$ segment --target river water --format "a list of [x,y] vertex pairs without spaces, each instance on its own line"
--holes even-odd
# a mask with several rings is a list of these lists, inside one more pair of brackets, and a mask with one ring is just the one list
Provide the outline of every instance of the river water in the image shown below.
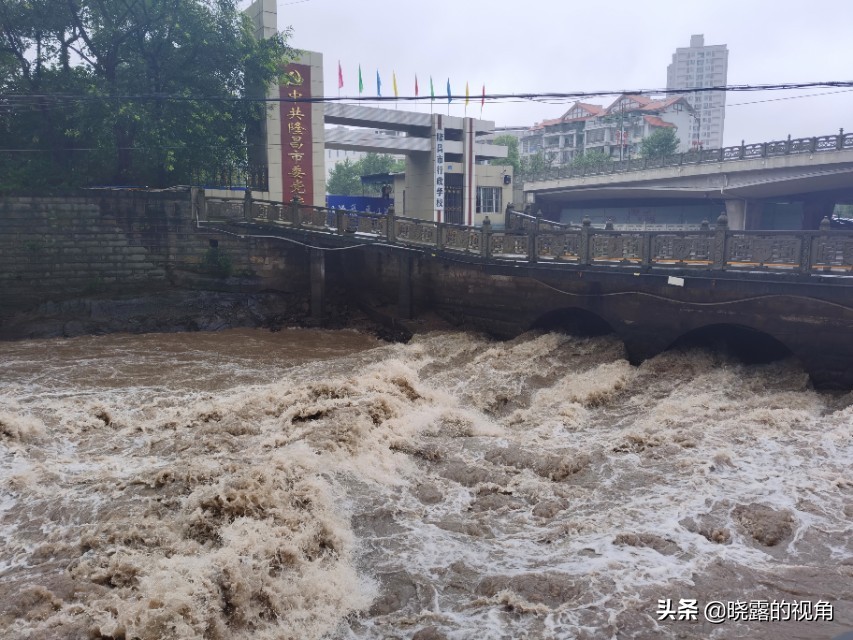
[[[534,332],[502,344],[459,331],[418,335],[408,344],[384,344],[356,331],[284,330],[232,330],[214,333],[103,336],[0,343],[0,636],[4,638],[220,639],[561,638],[828,638],[853,628],[853,396],[816,393],[795,361],[748,366],[706,350],[667,352],[635,368],[626,362],[621,343],[611,337],[582,338]],[[708,622],[704,612],[712,601],[730,607],[722,624]]]

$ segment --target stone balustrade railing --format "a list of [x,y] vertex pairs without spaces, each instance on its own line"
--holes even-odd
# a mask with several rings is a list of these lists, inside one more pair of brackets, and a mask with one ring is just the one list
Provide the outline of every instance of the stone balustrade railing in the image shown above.
[[588,219],[578,228],[520,215],[511,228],[493,229],[488,217],[481,228],[395,216],[392,211],[387,215],[256,200],[202,200],[200,218],[207,221],[252,223],[305,231],[347,236],[365,243],[378,243],[426,249],[479,260],[524,262],[643,270],[656,269],[750,271],[805,274],[834,273],[853,276],[853,231],[830,230],[829,219],[824,219],[819,230],[807,231],[729,230],[725,213],[719,217],[714,228],[704,221],[701,229],[690,231],[628,231],[594,228]]

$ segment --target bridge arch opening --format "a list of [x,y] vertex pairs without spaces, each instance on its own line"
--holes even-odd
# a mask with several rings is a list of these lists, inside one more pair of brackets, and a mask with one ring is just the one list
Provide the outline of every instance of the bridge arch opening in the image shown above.
[[600,316],[584,309],[572,307],[553,310],[541,316],[530,325],[530,329],[536,329],[548,331],[555,331],[583,337],[593,337],[615,333],[614,328]]
[[766,333],[744,325],[728,324],[714,324],[692,330],[682,335],[669,346],[666,350],[684,350],[694,348],[705,348],[725,355],[747,364],[763,364],[795,356],[790,348],[776,338]]

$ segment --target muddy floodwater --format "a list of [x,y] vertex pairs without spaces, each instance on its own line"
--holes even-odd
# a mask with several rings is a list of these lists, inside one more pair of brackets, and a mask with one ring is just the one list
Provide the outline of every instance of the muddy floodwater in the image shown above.
[[0,637],[7,639],[362,639],[575,638],[582,639],[831,638],[853,628],[853,395],[816,393],[795,360],[750,366],[706,350],[672,351],[633,368],[614,337],[579,338],[555,333],[529,333],[507,343],[455,331],[418,335],[408,344],[385,344],[356,331],[232,330],[215,333],[120,335],[0,343]]

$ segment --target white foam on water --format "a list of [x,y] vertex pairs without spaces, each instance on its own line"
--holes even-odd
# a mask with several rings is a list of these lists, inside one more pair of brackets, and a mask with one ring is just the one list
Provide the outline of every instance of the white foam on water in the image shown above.
[[[502,344],[454,331],[415,337],[411,344],[378,346],[347,333],[351,349],[327,347],[320,361],[298,353],[300,342],[337,336],[286,331],[273,338],[246,334],[258,364],[207,334],[202,343],[123,339],[94,338],[64,346],[64,358],[42,366],[34,356],[45,343],[19,344],[6,354],[6,368],[25,383],[1,386],[0,408],[18,436],[0,441],[8,467],[0,471],[0,536],[9,542],[0,553],[0,586],[20,638],[62,628],[68,637],[97,632],[106,637],[293,637],[402,638],[432,624],[448,637],[674,637],[689,630],[656,623],[657,598],[731,592],[733,579],[714,577],[726,567],[746,589],[788,589],[787,575],[804,567],[833,569],[853,558],[849,540],[852,402],[815,393],[794,363],[747,367],[706,352],[665,353],[637,368],[628,365],[618,340],[533,333]],[[85,347],[86,376],[74,377],[74,349]],[[32,393],[48,380],[56,392]],[[134,357],[142,375],[134,378]]]

